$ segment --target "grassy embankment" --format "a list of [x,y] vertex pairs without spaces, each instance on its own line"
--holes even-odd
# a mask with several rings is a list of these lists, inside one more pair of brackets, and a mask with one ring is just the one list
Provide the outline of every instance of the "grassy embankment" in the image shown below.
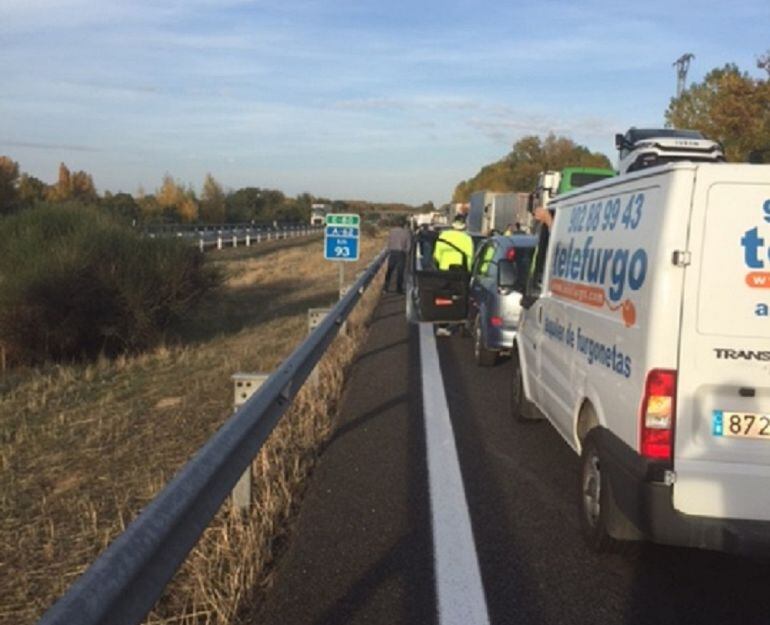
[[[197,317],[188,324],[186,344],[160,348],[146,354],[87,365],[55,366],[7,372],[0,385],[0,624],[33,623],[226,419],[232,409],[232,372],[273,370],[307,334],[306,308],[327,305],[336,300],[338,264],[323,261],[320,240],[294,240],[214,253],[208,258],[226,272],[226,284],[208,297]],[[245,519],[223,507],[148,620],[153,623],[236,623],[249,618],[249,607],[268,582],[271,565],[281,546],[318,449],[329,432],[344,373],[365,330],[365,323],[378,298],[378,284],[371,289],[322,364],[322,385],[311,393],[303,390],[253,465],[255,506]],[[350,279],[382,248],[382,240],[363,239],[361,263],[345,265]]]

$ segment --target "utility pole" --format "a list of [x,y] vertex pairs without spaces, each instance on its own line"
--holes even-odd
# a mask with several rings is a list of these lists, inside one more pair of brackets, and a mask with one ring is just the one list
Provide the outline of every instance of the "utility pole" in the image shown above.
[[690,53],[685,53],[671,65],[677,67],[677,84],[676,97],[679,98],[684,90],[685,86],[687,73],[689,69],[690,61],[694,58],[694,54]]

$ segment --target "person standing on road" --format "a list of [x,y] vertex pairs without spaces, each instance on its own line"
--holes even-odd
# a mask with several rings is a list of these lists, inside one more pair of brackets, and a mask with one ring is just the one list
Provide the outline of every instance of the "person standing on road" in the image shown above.
[[403,283],[407,252],[409,248],[411,240],[411,236],[406,226],[406,219],[390,230],[387,247],[389,252],[388,259],[388,264],[383,291],[388,293],[393,273],[396,273],[396,289],[398,293],[404,293]]

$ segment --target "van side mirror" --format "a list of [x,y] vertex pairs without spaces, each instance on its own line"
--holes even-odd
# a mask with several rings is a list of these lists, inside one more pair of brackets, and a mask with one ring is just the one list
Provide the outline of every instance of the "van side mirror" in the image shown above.
[[520,280],[518,274],[518,269],[516,265],[512,260],[500,259],[498,262],[497,284],[500,289],[515,290],[521,290]]
[[617,150],[621,150],[625,145],[625,139],[623,134],[615,134],[615,146]]

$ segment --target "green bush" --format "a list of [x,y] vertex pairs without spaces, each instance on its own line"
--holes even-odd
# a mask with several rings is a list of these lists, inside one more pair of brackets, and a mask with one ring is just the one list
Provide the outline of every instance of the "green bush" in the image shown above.
[[183,319],[206,291],[216,284],[218,276],[205,266],[203,257],[194,247],[174,239],[148,239],[96,208],[75,204],[63,205],[43,205],[0,220],[0,341],[14,360],[35,363],[46,359],[69,360],[137,351],[157,344]]

